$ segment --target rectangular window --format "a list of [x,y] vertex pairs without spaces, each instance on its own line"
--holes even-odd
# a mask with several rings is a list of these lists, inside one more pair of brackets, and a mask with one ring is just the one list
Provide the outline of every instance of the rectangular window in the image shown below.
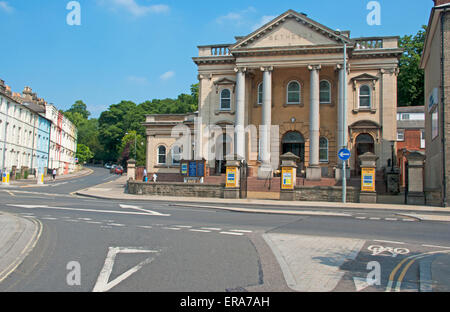
[[404,130],[398,130],[397,135],[397,141],[404,141],[405,137],[404,136]]
[[405,113],[401,115],[401,120],[410,120],[410,114],[405,114]]
[[439,128],[438,119],[439,121],[438,114],[438,110],[436,107],[432,113],[431,120],[432,118],[432,139],[435,139],[439,134]]
[[423,129],[421,132],[421,139],[420,137],[421,141],[420,146],[421,149],[425,149],[426,145],[425,147],[425,132]]

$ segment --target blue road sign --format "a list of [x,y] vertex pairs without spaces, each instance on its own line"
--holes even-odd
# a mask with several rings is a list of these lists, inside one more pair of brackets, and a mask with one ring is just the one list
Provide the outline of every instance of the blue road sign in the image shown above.
[[338,156],[341,160],[345,161],[349,159],[351,155],[351,152],[347,149],[342,149],[338,152]]

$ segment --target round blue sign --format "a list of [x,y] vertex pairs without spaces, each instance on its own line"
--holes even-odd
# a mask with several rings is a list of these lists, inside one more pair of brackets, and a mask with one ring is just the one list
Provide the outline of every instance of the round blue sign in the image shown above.
[[349,159],[351,155],[351,152],[347,149],[342,149],[338,152],[338,156],[341,160],[345,161]]

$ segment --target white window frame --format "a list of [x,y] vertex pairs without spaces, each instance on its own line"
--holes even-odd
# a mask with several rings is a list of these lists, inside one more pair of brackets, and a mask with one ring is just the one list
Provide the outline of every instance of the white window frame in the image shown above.
[[405,140],[405,130],[401,129],[398,129],[397,132],[397,141],[400,142],[404,142]]
[[[231,111],[232,101],[232,93],[230,89],[226,88],[220,91],[220,110],[223,111]],[[225,100],[229,100],[229,108],[224,108],[222,104],[223,104],[222,101]],[[229,98],[224,98],[223,96],[223,92],[227,90],[228,91],[230,95]]]
[[[296,105],[301,104],[301,96],[302,88],[301,83],[295,80],[291,80],[293,81],[289,81],[286,87],[286,104],[289,105]],[[289,102],[289,94],[294,92],[298,93],[299,99],[299,101],[297,102]],[[289,87],[292,82],[293,84],[293,82],[297,83],[299,87],[299,91],[289,91]]]
[[[361,109],[371,109],[372,107],[372,88],[367,84],[363,84],[359,86],[358,91],[358,108]],[[369,88],[369,96],[368,94],[369,100],[369,106],[361,106],[361,89],[365,86]],[[366,97],[368,96],[363,95]]]
[[[319,82],[319,96],[320,104],[331,104],[331,100],[332,100],[331,96],[332,92],[332,87],[330,81],[324,79]],[[329,97],[329,101],[325,102],[320,100],[320,95],[322,94],[322,90],[320,88],[320,84],[321,86],[322,82],[326,82],[327,83],[329,88],[328,91]]]
[[[163,145],[159,145],[157,148],[157,164],[160,165],[166,165],[167,163],[167,150],[166,146]],[[160,156],[164,156],[164,162],[160,162]],[[164,154],[159,150],[162,148],[164,148]]]
[[[180,165],[183,152],[182,151],[182,147],[178,145],[173,145],[171,149],[172,157],[172,165]],[[179,150],[179,152],[177,153],[175,153],[175,148],[178,148]],[[178,161],[176,161],[176,154],[178,157]]]
[[[263,103],[263,82],[262,82],[258,84],[257,91],[257,103],[258,105],[262,105]],[[261,92],[260,90],[261,87]]]
[[426,147],[426,141],[425,134],[425,130],[421,130],[420,138],[421,142],[420,143],[420,147],[421,149],[425,149]]
[[[329,140],[327,138],[322,136],[319,140],[319,155],[320,160],[318,160],[322,163],[328,163],[329,161]],[[321,153],[320,153],[322,150],[326,150],[326,159],[324,158],[320,158]],[[326,147],[322,147],[320,143],[321,140],[325,140],[326,142]]]

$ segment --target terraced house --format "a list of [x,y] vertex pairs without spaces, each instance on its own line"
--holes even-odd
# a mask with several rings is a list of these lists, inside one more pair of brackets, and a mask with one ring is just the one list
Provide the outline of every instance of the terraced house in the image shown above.
[[[237,37],[235,42],[228,44],[215,44],[198,46],[199,54],[192,59],[198,67],[199,97],[198,124],[194,127],[200,138],[194,148],[196,157],[208,159],[206,172],[210,175],[223,173],[225,154],[239,155],[248,161],[251,176],[260,176],[263,167],[277,156],[290,152],[299,157],[299,167],[308,180],[337,177],[340,171],[337,153],[340,147],[348,146],[352,153],[349,165],[353,175],[359,175],[359,156],[369,151],[378,155],[377,170],[382,171],[392,157],[392,144],[396,144],[397,85],[398,63],[402,51],[398,46],[398,37],[351,38],[350,31],[337,31],[311,19],[305,14],[289,10],[250,34]],[[148,172],[176,172],[177,162],[170,159],[174,155],[179,158],[180,150],[167,132],[168,118],[171,126],[186,123],[187,117],[150,116],[146,124],[150,141],[148,152]],[[227,126],[234,126],[237,131],[231,135],[226,132]],[[213,149],[217,157],[212,161],[206,154]],[[221,128],[223,132],[209,131],[212,125]],[[276,133],[261,130],[275,125]],[[158,166],[158,160],[164,160],[164,166]],[[251,131],[253,124],[258,131]]]

